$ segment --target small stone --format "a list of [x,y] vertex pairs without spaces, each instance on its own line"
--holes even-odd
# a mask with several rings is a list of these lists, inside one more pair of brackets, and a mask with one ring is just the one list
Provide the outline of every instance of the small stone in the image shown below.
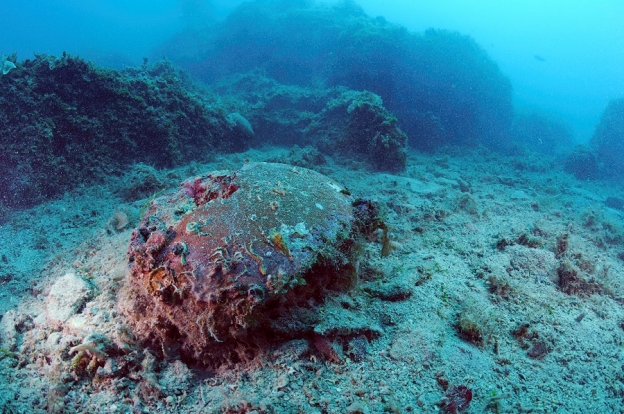
[[17,316],[16,312],[14,310],[10,310],[5,313],[0,321],[0,337],[1,339],[0,343],[1,347],[7,350],[12,351],[15,349],[17,342],[16,320]]
[[354,402],[346,408],[346,412],[349,414],[367,414],[370,412],[366,406],[361,402],[359,401],[355,401],[357,402]]
[[286,374],[282,374],[278,379],[276,383],[276,389],[278,390],[283,388],[287,386],[289,382],[288,378]]
[[98,375],[102,377],[112,377],[116,375],[119,371],[119,367],[117,363],[113,358],[108,358],[110,359],[107,359],[104,366],[102,367],[98,367],[97,372]]
[[48,322],[54,325],[59,325],[65,323],[78,311],[91,296],[92,290],[88,283],[82,278],[73,273],[67,273],[56,281],[52,287],[46,301],[47,310],[46,314]]
[[47,352],[52,352],[57,349],[59,348],[59,342],[60,342],[62,338],[62,334],[59,332],[52,332],[48,337],[46,341],[45,348],[49,351]]

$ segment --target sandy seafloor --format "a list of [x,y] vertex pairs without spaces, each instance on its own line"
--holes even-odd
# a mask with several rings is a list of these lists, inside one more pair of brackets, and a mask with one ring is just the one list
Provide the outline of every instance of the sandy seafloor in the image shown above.
[[[367,244],[360,268],[362,282],[350,295],[366,297],[367,312],[377,317],[384,334],[366,344],[359,361],[354,361],[335,344],[340,361],[327,361],[304,340],[291,341],[261,354],[255,361],[206,373],[190,368],[179,361],[162,362],[144,358],[140,369],[126,376],[98,375],[115,370],[107,365],[106,355],[83,354],[94,359],[91,371],[72,368],[70,350],[90,335],[103,335],[114,343],[131,343],[131,334],[124,329],[114,301],[126,274],[126,247],[145,200],[124,201],[124,189],[137,184],[129,176],[66,194],[63,198],[17,214],[0,227],[0,301],[2,344],[0,367],[0,405],[3,413],[73,412],[234,413],[318,413],[443,412],[445,389],[461,385],[472,389],[473,398],[465,412],[624,413],[624,213],[606,206],[607,196],[624,198],[622,187],[609,182],[580,182],[560,171],[554,160],[530,156],[505,157],[483,150],[455,149],[428,155],[410,152],[406,172],[396,175],[372,172],[363,164],[330,159],[315,169],[346,185],[355,196],[372,198],[385,206],[394,249],[390,257],[380,257],[380,239]],[[286,149],[264,148],[216,158],[213,162],[156,172],[140,166],[132,177],[159,181],[158,185],[174,185],[191,176],[218,169],[237,169],[246,161],[284,160],[297,158]],[[55,281],[69,273],[89,287],[75,292],[84,302],[61,322],[50,293]],[[577,278],[564,286],[556,273],[565,262],[578,271]],[[131,221],[118,232],[110,221],[116,211],[123,211]],[[460,333],[458,325],[477,327],[482,336],[481,344]]]

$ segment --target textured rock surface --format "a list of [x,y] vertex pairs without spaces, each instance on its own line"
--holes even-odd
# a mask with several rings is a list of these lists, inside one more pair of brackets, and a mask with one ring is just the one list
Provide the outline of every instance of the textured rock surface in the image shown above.
[[256,73],[252,73],[229,78],[220,82],[217,90],[220,94],[230,96],[238,100],[237,104],[249,117],[257,133],[257,141],[281,145],[309,145],[328,155],[338,155],[366,163],[376,170],[395,172],[405,170],[407,137],[399,127],[397,118],[385,108],[381,97],[371,92],[350,90],[340,87],[326,88],[285,85]]
[[186,181],[178,191],[156,198],[148,209],[138,229],[133,232],[128,252],[130,269],[127,294],[120,304],[134,326],[139,337],[159,348],[201,361],[207,361],[224,351],[217,344],[247,340],[250,333],[279,325],[280,318],[299,326],[301,331],[312,328],[306,319],[315,320],[309,313],[299,311],[302,307],[314,310],[328,291],[343,291],[353,283],[355,272],[353,247],[362,233],[373,231],[379,224],[375,207],[366,201],[355,201],[344,187],[314,171],[282,164],[251,163],[234,172],[218,171]]
[[251,127],[240,114],[225,115],[225,111],[203,94],[195,93],[194,87],[185,75],[165,60],[120,72],[95,66],[79,58],[64,54],[59,58],[36,54],[34,58],[18,63],[18,67],[0,81],[0,121],[3,127],[0,139],[0,207],[23,207],[44,201],[82,184],[89,185],[115,175],[124,173],[130,165],[143,162],[159,168],[185,164],[192,160],[199,160],[214,151],[236,151],[246,149],[252,137]]

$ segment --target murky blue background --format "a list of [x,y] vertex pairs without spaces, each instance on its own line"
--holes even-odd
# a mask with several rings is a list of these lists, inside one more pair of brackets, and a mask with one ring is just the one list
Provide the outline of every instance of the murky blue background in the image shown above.
[[[481,0],[477,1],[453,0],[420,1],[409,0],[363,0],[358,2],[370,16],[383,15],[389,21],[399,23],[414,31],[421,31],[431,27],[455,30],[471,36],[486,50],[513,83],[516,108],[536,108],[565,119],[578,141],[587,142],[609,99],[624,97],[624,2],[617,0],[578,1],[554,0]],[[225,17],[241,1],[229,0],[4,0],[0,5],[0,54],[7,55],[17,51],[19,60],[30,58],[34,52],[59,55],[64,51],[82,56],[103,65],[117,67],[140,63],[144,56],[152,57],[152,50],[181,30]]]

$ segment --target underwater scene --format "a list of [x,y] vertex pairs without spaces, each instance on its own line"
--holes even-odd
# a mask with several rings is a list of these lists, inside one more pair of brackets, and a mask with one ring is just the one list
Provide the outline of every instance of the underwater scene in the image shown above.
[[624,3],[615,1],[363,0],[135,0],[7,0],[0,5],[0,410],[1,414],[58,413],[313,413],[624,413],[624,29]]

